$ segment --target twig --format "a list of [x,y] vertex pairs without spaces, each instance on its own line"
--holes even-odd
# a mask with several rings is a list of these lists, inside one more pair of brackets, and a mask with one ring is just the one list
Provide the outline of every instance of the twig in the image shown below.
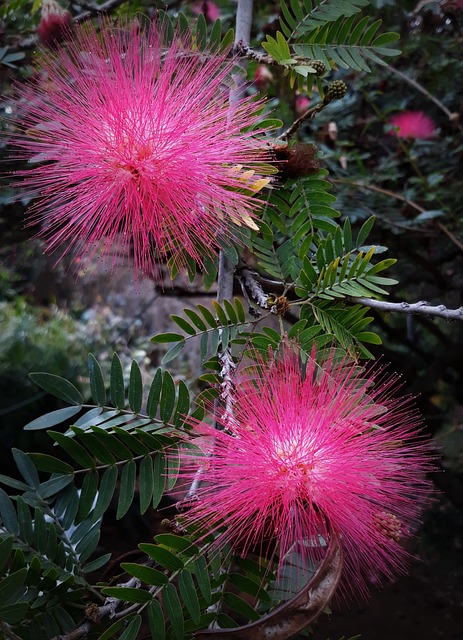
[[251,270],[247,267],[242,267],[237,272],[237,278],[241,285],[245,297],[248,297],[248,291],[251,296],[262,309],[269,309],[268,300],[268,294],[266,294],[257,279],[258,275],[256,272]]
[[234,46],[234,51],[236,55],[245,57],[254,60],[260,64],[275,65],[281,64],[270,56],[266,54],[260,53],[256,51],[242,41],[240,41]]
[[409,314],[413,314],[430,316],[443,318],[448,321],[458,320],[463,321],[463,307],[456,309],[449,309],[443,305],[433,306],[429,303],[425,301],[419,301],[415,303],[411,303],[403,302],[395,303],[360,297],[350,297],[347,299],[356,304],[360,304],[384,312],[397,312]]
[[321,102],[316,105],[310,108],[306,111],[297,119],[293,122],[289,128],[277,137],[277,139],[288,139],[294,135],[299,129],[303,123],[305,121],[313,117],[328,105],[324,102]]

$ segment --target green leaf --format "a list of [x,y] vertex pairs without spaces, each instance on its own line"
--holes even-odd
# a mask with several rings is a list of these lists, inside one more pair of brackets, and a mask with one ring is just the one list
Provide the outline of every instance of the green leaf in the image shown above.
[[161,499],[164,493],[166,480],[165,475],[165,458],[163,453],[158,453],[160,454],[156,455],[153,461],[153,497],[152,508],[154,509],[158,506]]
[[14,625],[23,621],[27,617],[27,613],[29,609],[29,603],[17,603],[4,606],[0,607],[0,620],[8,625]]
[[162,373],[161,369],[158,369],[153,379],[150,389],[147,402],[147,413],[150,418],[155,418],[157,411],[160,396],[162,387]]
[[210,603],[212,595],[208,568],[206,560],[204,556],[200,556],[193,564],[194,570],[199,587],[202,594],[206,601],[206,603]]
[[225,603],[229,606],[235,611],[243,615],[248,619],[254,621],[259,620],[260,616],[247,602],[237,595],[231,592],[227,592],[223,594],[223,599]]
[[363,245],[366,239],[370,233],[372,229],[375,222],[375,218],[376,217],[372,216],[364,222],[358,234],[356,241],[356,246],[359,247]]
[[131,366],[128,394],[129,405],[135,414],[140,414],[142,403],[143,387],[141,371],[137,363],[133,359]]
[[110,396],[112,404],[119,409],[124,409],[125,405],[125,391],[122,364],[117,354],[113,353],[111,365],[110,380]]
[[148,543],[142,543],[138,545],[140,549],[159,564],[170,571],[173,571],[183,569],[184,565],[181,559],[176,556],[168,550],[160,546]]
[[135,488],[136,464],[134,460],[129,460],[123,468],[120,481],[120,487],[119,498],[116,517],[117,520],[121,519],[128,511],[133,501]]
[[42,483],[41,483],[37,489],[37,493],[45,500],[57,494],[74,480],[74,474],[70,474],[66,475],[60,475]]
[[86,564],[82,568],[82,573],[90,573],[99,569],[105,565],[110,559],[112,554],[111,553],[107,553]]
[[164,355],[161,361],[161,364],[164,365],[170,362],[176,358],[180,354],[184,348],[186,344],[184,339],[169,349]]
[[31,460],[27,454],[18,449],[12,448],[12,453],[16,464],[19,470],[25,481],[29,486],[34,488],[38,487],[40,481],[38,473],[36,468]]
[[117,480],[118,472],[117,468],[114,466],[106,469],[104,473],[101,481],[97,500],[93,514],[94,519],[97,519],[104,515],[109,506],[115,490]]
[[79,541],[76,546],[76,552],[79,556],[79,560],[84,563],[92,554],[95,550],[98,545],[100,537],[100,533],[99,522]]
[[72,439],[61,433],[57,432],[49,431],[49,435],[65,450],[68,455],[84,468],[94,468],[96,465],[94,460],[86,450],[74,439]]
[[52,395],[59,398],[72,405],[82,405],[84,402],[82,395],[78,389],[71,383],[65,379],[53,374],[42,372],[30,373],[30,377],[34,383]]
[[17,597],[17,591],[24,585],[27,575],[27,568],[23,568],[3,578],[0,582],[0,604],[5,605]]
[[[13,548],[14,536],[10,535],[0,540],[0,571],[4,571],[3,570],[10,558]],[[26,542],[30,543],[28,540]]]
[[171,374],[167,371],[165,371],[163,377],[161,398],[160,405],[160,417],[163,422],[168,423],[171,417],[175,403],[175,384]]
[[28,455],[38,470],[50,473],[69,474],[73,474],[74,470],[72,466],[65,462],[51,455],[39,453],[30,453]]
[[158,334],[152,337],[149,341],[156,343],[168,343],[182,341],[185,339],[183,335],[177,333],[167,332],[166,333]]
[[24,430],[38,430],[50,428],[70,419],[81,411],[81,406],[72,406],[50,412],[28,423],[24,426]]
[[5,528],[11,533],[17,535],[19,534],[19,525],[17,515],[12,501],[5,491],[2,489],[0,489],[0,517],[2,521]]
[[124,632],[120,635],[119,640],[136,640],[138,636],[138,633],[140,629],[142,621],[142,617],[140,615],[136,615],[131,621],[128,625]]
[[189,335],[196,335],[197,332],[195,328],[190,325],[183,317],[173,314],[172,316],[171,314],[171,319],[183,330]]
[[171,549],[177,552],[180,552],[191,557],[199,553],[199,548],[194,544],[187,538],[178,536],[174,534],[167,533],[165,534],[159,534],[154,537],[155,540],[164,547]]
[[36,507],[34,511],[34,520],[35,522],[34,527],[33,546],[44,555],[46,553],[47,545],[47,529],[44,515],[40,507]]
[[216,328],[217,326],[217,322],[210,310],[206,307],[198,303],[197,308],[200,313],[201,313],[208,325],[212,328]]
[[140,510],[141,514],[144,514],[150,506],[153,494],[154,479],[153,462],[151,455],[147,455],[141,459],[139,470],[139,494]]
[[149,625],[151,633],[153,640],[165,640],[165,623],[164,616],[161,605],[157,600],[154,600],[148,604],[147,609],[147,613]]
[[200,606],[193,579],[190,572],[186,570],[180,572],[178,579],[178,585],[181,597],[191,617],[195,623],[199,623],[201,613]]
[[160,571],[151,567],[146,566],[135,563],[121,563],[121,568],[130,575],[135,577],[149,585],[161,586],[166,585],[169,581],[168,576]]
[[152,597],[150,593],[144,590],[130,587],[105,587],[101,589],[102,594],[112,598],[116,598],[124,602],[139,603],[145,603],[151,601]]
[[171,582],[164,588],[164,603],[166,611],[171,623],[171,625],[177,640],[183,640],[184,628],[184,621],[181,604],[175,587]]
[[88,367],[91,391],[92,396],[96,404],[103,407],[106,403],[106,391],[101,368],[98,362],[93,354],[89,354],[88,359]]

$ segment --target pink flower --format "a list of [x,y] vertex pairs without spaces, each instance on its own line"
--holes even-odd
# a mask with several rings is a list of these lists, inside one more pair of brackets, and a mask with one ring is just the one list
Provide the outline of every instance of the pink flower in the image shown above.
[[196,15],[203,14],[205,18],[208,23],[212,23],[220,18],[220,10],[216,4],[216,3],[211,0],[198,0],[193,6],[193,13]]
[[41,41],[48,46],[54,47],[62,41],[66,36],[70,36],[73,25],[72,17],[69,11],[65,10],[54,0],[43,0],[41,10],[41,19],[37,29],[37,33]]
[[243,97],[230,107],[227,83],[234,63],[223,55],[207,56],[198,51],[185,50],[188,42],[177,34],[168,48],[163,46],[163,35],[154,23],[144,32],[136,25],[119,24],[116,30],[105,20],[99,34],[91,24],[81,27],[66,50],[42,53],[39,60],[39,79],[17,87],[20,100],[15,119],[18,129],[11,139],[19,148],[18,157],[33,164],[20,173],[26,193],[38,197],[30,211],[30,222],[40,222],[49,253],[59,249],[60,257],[72,249],[87,265],[97,253],[105,255],[113,268],[119,255],[126,256],[133,250],[135,271],[159,277],[156,261],[172,257],[178,268],[184,266],[187,255],[202,264],[205,256],[215,253],[221,244],[235,239],[237,225],[255,226],[251,219],[260,203],[252,194],[268,181],[257,174],[267,156],[265,140],[246,129],[256,124],[262,104]]
[[421,111],[406,111],[397,114],[390,119],[389,124],[399,129],[396,130],[392,129],[388,132],[401,138],[409,138],[426,139],[434,136],[436,132],[436,126],[432,119],[423,112]]
[[[420,418],[409,399],[393,399],[395,379],[388,379],[378,370],[367,373],[349,362],[335,363],[333,358],[321,365],[315,361],[315,354],[309,358],[304,375],[294,354],[287,347],[280,362],[267,365],[259,363],[261,374],[256,380],[246,379],[236,386],[233,415],[228,421],[218,418],[221,431],[204,424],[192,424],[193,433],[214,443],[212,454],[199,458],[203,467],[198,499],[191,502],[181,520],[187,525],[197,525],[217,535],[216,544],[229,543],[244,555],[251,550],[258,553],[269,544],[278,555],[280,573],[289,551],[300,552],[305,566],[310,567],[322,557],[330,526],[341,537],[345,559],[342,595],[367,596],[368,581],[390,579],[404,568],[408,554],[399,541],[412,535],[430,495],[430,485],[424,475],[431,467],[428,442],[419,431]],[[188,484],[194,478],[198,459],[184,454],[182,475]]]
[[297,117],[302,116],[308,109],[310,105],[310,100],[306,95],[296,94],[295,101],[295,112]]

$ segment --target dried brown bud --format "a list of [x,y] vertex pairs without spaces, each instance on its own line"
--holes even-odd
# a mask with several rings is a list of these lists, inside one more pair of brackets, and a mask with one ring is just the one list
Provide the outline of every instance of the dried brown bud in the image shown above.
[[298,143],[292,146],[286,145],[280,145],[274,148],[275,160],[279,161],[279,173],[282,178],[296,178],[317,173],[319,169],[319,162],[316,156],[316,146],[304,143]]
[[43,0],[41,11],[41,20],[37,28],[37,33],[41,41],[50,48],[54,48],[67,37],[72,30],[73,26],[73,22],[72,17],[69,11],[64,9],[54,0]]

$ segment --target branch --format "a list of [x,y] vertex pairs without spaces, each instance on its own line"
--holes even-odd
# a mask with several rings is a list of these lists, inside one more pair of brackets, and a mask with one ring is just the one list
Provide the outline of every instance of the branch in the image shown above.
[[235,45],[234,51],[236,55],[248,58],[257,62],[260,64],[275,65],[279,65],[280,63],[270,56],[266,54],[260,53],[256,51],[241,40]]
[[353,297],[349,296],[348,298],[351,302],[372,308],[380,311],[422,315],[437,317],[450,321],[458,320],[463,321],[463,307],[456,309],[449,309],[443,305],[433,306],[425,301],[419,301],[415,303],[410,303],[404,302],[395,303],[360,297]]

